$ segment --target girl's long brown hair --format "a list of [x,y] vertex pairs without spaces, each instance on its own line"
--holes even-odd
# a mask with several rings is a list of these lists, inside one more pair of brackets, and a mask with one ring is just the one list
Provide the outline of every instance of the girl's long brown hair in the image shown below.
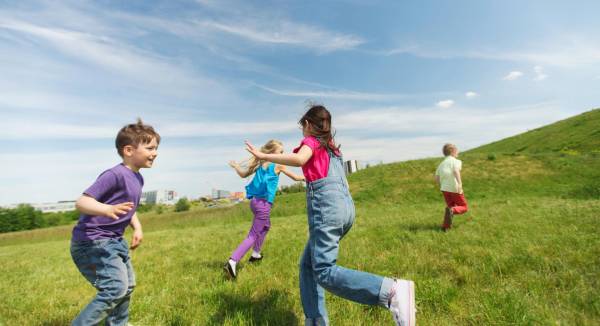
[[315,137],[320,143],[324,147],[334,152],[339,151],[340,146],[335,144],[334,137],[335,133],[332,129],[332,118],[330,113],[323,105],[313,104],[301,118],[298,123],[304,128],[307,121],[310,125],[309,134]]

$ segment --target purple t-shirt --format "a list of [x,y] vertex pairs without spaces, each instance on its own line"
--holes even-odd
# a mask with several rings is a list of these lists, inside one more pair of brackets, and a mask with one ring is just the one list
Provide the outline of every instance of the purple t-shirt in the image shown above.
[[138,207],[142,188],[144,182],[141,174],[133,171],[121,163],[112,168],[103,172],[97,179],[84,193],[85,194],[94,198],[99,202],[110,205],[113,205],[128,202],[134,202],[134,207],[125,215],[121,216],[116,220],[109,217],[81,214],[78,223],[73,229],[72,236],[72,241],[83,241],[122,237],[125,229],[130,223],[132,217]]

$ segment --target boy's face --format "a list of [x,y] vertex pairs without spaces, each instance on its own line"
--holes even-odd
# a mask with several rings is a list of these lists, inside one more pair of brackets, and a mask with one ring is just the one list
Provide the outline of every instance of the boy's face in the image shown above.
[[459,154],[459,150],[456,148],[454,148],[451,154],[452,156],[456,158],[456,156],[457,158]]
[[124,158],[128,161],[135,167],[138,169],[141,168],[151,168],[156,157],[157,157],[157,153],[158,145],[157,141],[154,137],[149,143],[140,144],[136,147],[130,146],[125,146],[124,151]]

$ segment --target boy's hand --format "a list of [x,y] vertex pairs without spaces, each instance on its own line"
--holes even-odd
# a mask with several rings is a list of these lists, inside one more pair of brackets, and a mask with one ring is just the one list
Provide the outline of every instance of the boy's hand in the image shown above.
[[238,168],[240,166],[239,163],[238,163],[235,161],[230,161],[229,164],[232,168]]
[[245,142],[246,146],[246,150],[252,154],[254,156],[260,160],[262,160],[264,157],[264,153],[263,153],[258,150],[247,140]]
[[135,250],[141,243],[143,238],[143,234],[142,230],[134,230],[133,232],[132,239],[130,247],[131,250]]
[[463,194],[463,189],[461,185],[459,185],[458,188],[458,192],[459,194]]
[[107,210],[105,215],[115,220],[119,220],[119,215],[124,215],[128,213],[129,211],[133,209],[134,204],[131,202],[124,202],[126,203],[122,203],[114,205],[107,205]]

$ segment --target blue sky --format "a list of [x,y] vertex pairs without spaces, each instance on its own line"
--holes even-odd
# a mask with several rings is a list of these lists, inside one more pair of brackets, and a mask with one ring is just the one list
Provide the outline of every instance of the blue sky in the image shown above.
[[241,191],[245,183],[227,165],[227,161],[245,159],[243,139],[261,144],[272,138],[281,139],[290,151],[302,138],[296,122],[312,99],[329,107],[345,157],[371,163],[439,156],[442,144],[449,141],[467,149],[559,120],[600,106],[600,25],[595,14],[600,12],[599,2],[495,1],[225,1],[200,0],[194,1],[0,1],[0,140],[4,145],[0,157],[0,204],[74,199],[104,170],[120,161],[113,144],[118,128],[141,117],[164,136],[154,168],[142,171],[146,181],[145,189],[172,189],[192,197],[210,193],[211,187]]

